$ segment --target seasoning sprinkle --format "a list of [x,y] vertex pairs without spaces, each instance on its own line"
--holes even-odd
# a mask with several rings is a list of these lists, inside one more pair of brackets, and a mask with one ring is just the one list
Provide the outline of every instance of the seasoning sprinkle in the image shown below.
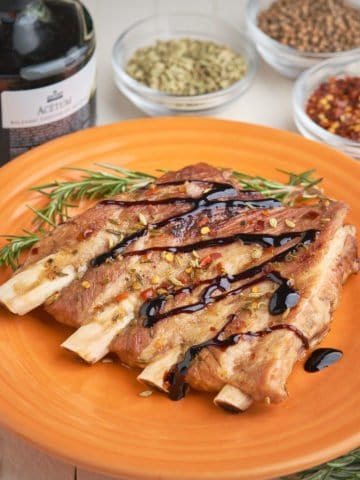
[[288,219],[285,219],[285,224],[290,228],[295,228],[296,224],[292,221]]
[[147,391],[143,391],[138,394],[140,395],[138,396],[143,397],[145,398],[150,396],[154,393],[153,392],[152,390],[145,390]]
[[276,228],[278,223],[276,219],[277,218],[270,218],[269,221],[269,223],[272,228]]
[[132,286],[133,290],[137,291],[141,290],[142,286],[140,282],[138,281],[134,281],[136,282],[133,282]]
[[158,275],[154,275],[151,279],[151,284],[155,285],[159,283],[160,281],[160,277]]
[[164,256],[165,256],[165,260],[170,263],[172,263],[174,259],[174,254],[170,252],[166,252]]
[[126,67],[126,72],[137,81],[151,88],[177,96],[188,96],[199,95],[217,91],[228,87],[240,79],[245,75],[247,68],[244,58],[228,47],[211,42],[186,38],[163,41],[158,41],[153,45],[138,49],[131,58]]
[[174,277],[169,277],[169,280],[174,286],[183,287],[184,285],[181,281]]
[[254,259],[259,259],[262,255],[262,250],[260,248],[256,248],[251,251],[251,257]]
[[210,233],[210,228],[206,226],[205,226],[200,229],[200,233],[203,235],[205,235],[209,233]]
[[145,226],[147,226],[148,223],[146,217],[141,213],[139,213],[138,217],[141,224]]
[[85,280],[84,282],[83,280],[81,284],[83,288],[88,289],[89,289],[91,285],[90,286],[90,282]]

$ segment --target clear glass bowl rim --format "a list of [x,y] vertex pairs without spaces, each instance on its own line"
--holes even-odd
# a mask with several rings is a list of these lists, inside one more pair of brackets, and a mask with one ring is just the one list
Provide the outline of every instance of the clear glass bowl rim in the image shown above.
[[309,130],[328,144],[335,146],[339,146],[360,147],[360,142],[355,141],[332,133],[323,128],[313,121],[307,114],[301,100],[301,93],[303,86],[307,84],[309,78],[315,73],[325,67],[333,67],[335,68],[346,59],[350,62],[356,60],[360,60],[359,54],[349,51],[343,53],[341,57],[328,59],[315,65],[301,74],[296,81],[293,88],[292,100],[295,117]]
[[285,54],[290,55],[297,57],[303,57],[316,59],[320,61],[329,59],[330,55],[334,59],[346,53],[352,53],[360,55],[360,47],[356,47],[356,48],[339,52],[319,52],[301,51],[283,44],[274,39],[261,30],[253,17],[253,10],[258,4],[258,0],[248,0],[245,11],[245,15],[247,23],[251,25],[251,28],[253,28],[257,35],[261,38],[263,43],[267,43],[273,47],[278,49]]
[[[131,88],[144,95],[150,94],[153,98],[156,97],[162,99],[170,98],[175,99],[181,103],[186,103],[199,100],[208,99],[215,99],[223,96],[224,93],[236,93],[239,87],[246,86],[254,77],[257,69],[258,57],[254,43],[242,32],[234,27],[226,21],[214,15],[199,14],[193,13],[171,13],[169,14],[157,14],[145,17],[133,23],[126,29],[122,32],[115,42],[112,51],[112,66],[116,76],[122,79]],[[126,36],[136,28],[141,26],[156,19],[178,18],[183,17],[206,18],[214,22],[231,31],[240,38],[241,44],[245,46],[249,55],[249,60],[247,63],[247,71],[243,77],[228,87],[214,92],[198,95],[186,96],[169,94],[147,86],[137,81],[127,74],[117,60],[117,53],[126,39]]]

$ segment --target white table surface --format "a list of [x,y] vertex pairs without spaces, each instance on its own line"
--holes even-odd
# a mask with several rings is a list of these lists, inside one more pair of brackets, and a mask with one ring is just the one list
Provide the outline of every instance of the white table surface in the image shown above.
[[[155,13],[180,12],[190,11],[217,14],[241,29],[244,24],[243,11],[247,0],[84,0],[94,19],[97,35],[98,89],[98,124],[105,124],[145,116],[116,90],[112,80],[111,61],[110,61],[112,45],[121,31],[133,22],[141,18]],[[292,81],[281,77],[261,61],[254,85],[243,97],[216,116],[221,118],[261,124],[283,129],[296,131],[292,118],[291,99]],[[0,429],[0,480],[105,480],[110,478],[66,464],[39,451],[9,432]]]

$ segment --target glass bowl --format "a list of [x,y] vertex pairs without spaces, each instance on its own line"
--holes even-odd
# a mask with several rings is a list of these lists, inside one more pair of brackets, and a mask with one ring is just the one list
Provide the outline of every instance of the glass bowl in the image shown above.
[[306,112],[306,105],[310,96],[319,85],[331,77],[360,76],[360,58],[359,54],[352,54],[344,53],[336,59],[332,59],[319,63],[301,75],[296,82],[293,91],[293,105],[294,119],[297,127],[302,134],[306,137],[326,144],[340,150],[344,153],[357,159],[360,159],[360,142],[352,140],[333,134],[320,126],[309,117]]
[[[246,9],[246,23],[250,36],[256,45],[258,51],[265,61],[276,70],[288,78],[296,78],[305,70],[324,60],[331,58],[337,58],[346,52],[325,52],[319,53],[303,52],[291,47],[284,45],[270,37],[259,28],[257,22],[258,14],[270,6],[274,0],[249,0]],[[360,56],[360,47],[355,49],[345,51]],[[348,0],[353,7],[359,7],[359,0]]]
[[[115,82],[118,88],[122,92],[138,107],[151,116],[184,115],[193,115],[197,113],[212,113],[224,107],[238,98],[250,87],[255,75],[257,63],[257,55],[255,47],[249,39],[226,22],[215,17],[197,14],[174,14],[153,16],[137,22],[125,31],[116,41],[112,53],[112,63]],[[207,94],[191,96],[178,96],[164,93],[146,86],[136,81],[125,72],[126,64],[135,51],[139,48],[154,44],[158,40],[167,40],[177,38],[190,38],[201,40],[211,41],[228,46],[243,56],[247,65],[247,71],[244,77],[227,88]]]

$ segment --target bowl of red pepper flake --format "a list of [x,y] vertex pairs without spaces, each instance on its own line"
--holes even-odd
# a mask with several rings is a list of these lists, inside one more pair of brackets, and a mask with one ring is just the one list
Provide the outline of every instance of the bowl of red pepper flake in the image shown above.
[[343,56],[320,63],[303,73],[298,79],[294,87],[293,96],[294,119],[299,131],[308,138],[328,144],[355,158],[360,160],[360,56],[345,54]]

